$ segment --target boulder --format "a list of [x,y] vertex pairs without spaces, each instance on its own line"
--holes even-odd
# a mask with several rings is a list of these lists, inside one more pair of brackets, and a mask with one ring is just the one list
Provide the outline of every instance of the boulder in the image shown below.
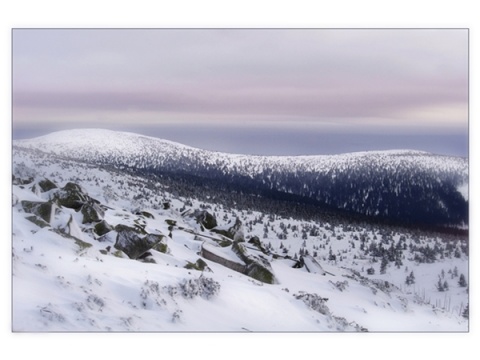
[[222,248],[217,245],[211,244],[205,241],[202,245],[200,255],[204,258],[219,264],[228,268],[235,271],[245,274],[246,270],[246,266],[241,259],[235,256],[229,256],[225,253],[226,249]]
[[200,271],[206,271],[210,272],[212,271],[208,266],[206,262],[200,258],[194,263],[188,262],[185,266],[186,269],[192,269]]
[[22,207],[26,213],[31,213],[38,216],[46,222],[50,224],[51,220],[53,207],[54,206],[52,202],[36,202],[24,200],[22,201],[21,202]]
[[99,221],[94,227],[94,231],[98,236],[102,236],[113,230],[113,228],[104,220]]
[[200,224],[205,228],[209,230],[212,229],[217,226],[217,222],[215,217],[207,211],[205,210],[197,210],[193,213],[193,217],[195,217],[196,221]]
[[120,224],[115,227],[115,230],[117,233],[116,241],[114,247],[119,250],[123,251],[128,256],[132,259],[138,259],[141,255],[155,247],[156,245],[160,244],[165,237],[164,235],[156,234],[144,234],[136,229],[122,224]]
[[82,224],[97,222],[102,221],[104,216],[104,211],[101,207],[101,206],[94,202],[90,201],[82,205],[81,210],[80,210],[83,216]]
[[235,221],[232,225],[231,223],[226,226],[212,228],[211,231],[222,235],[236,241],[242,241],[244,240],[243,233],[243,226],[241,220],[237,217]]
[[90,198],[84,189],[80,186],[72,182],[69,182],[62,188],[53,195],[54,201],[59,205],[64,207],[71,208],[77,211],[81,209],[84,204],[90,201],[97,202]]
[[40,189],[42,192],[46,192],[51,190],[57,188],[57,185],[50,180],[48,179],[43,179],[38,182],[38,185]]
[[263,246],[262,242],[261,241],[258,236],[253,236],[248,240],[248,244],[249,243],[253,245],[259,249],[259,250],[265,254],[269,253],[268,252]]
[[325,271],[319,263],[310,255],[304,255],[306,256],[301,256],[300,259],[303,263],[307,271],[311,273],[314,273],[322,275],[326,275]]
[[35,215],[32,215],[25,218],[35,224],[41,228],[47,227],[50,226],[49,224],[42,219]]
[[146,211],[138,211],[137,210],[136,215],[142,216],[148,218],[154,219],[154,216],[150,213]]
[[246,266],[245,274],[255,279],[265,283],[272,284],[277,283],[277,281],[274,274],[269,261],[262,256],[253,254],[249,252],[245,245],[239,242],[233,242],[232,249],[237,256],[245,262]]

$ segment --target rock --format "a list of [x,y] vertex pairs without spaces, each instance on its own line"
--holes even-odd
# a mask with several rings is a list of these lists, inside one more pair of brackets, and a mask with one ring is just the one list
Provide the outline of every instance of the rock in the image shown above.
[[235,222],[232,226],[230,224],[225,227],[219,228],[221,227],[216,227],[211,229],[211,231],[222,235],[236,241],[244,241],[242,227],[243,229],[242,221],[241,223],[240,219],[236,218]]
[[94,226],[94,231],[98,236],[102,236],[113,230],[113,228],[104,220],[102,220]]
[[136,212],[136,215],[143,216],[147,218],[155,219],[154,218],[154,216],[150,213],[146,211],[140,211]]
[[311,273],[314,273],[322,275],[326,275],[325,271],[319,263],[310,255],[304,255],[306,256],[301,256],[300,259],[303,263],[304,264],[307,271]]
[[162,253],[169,253],[168,245],[167,244],[165,240],[165,238],[162,239],[162,240],[153,247],[152,248],[152,249]]
[[156,234],[147,234],[145,235],[134,228],[122,224],[118,224],[115,228],[117,235],[116,241],[114,247],[117,249],[122,251],[126,254],[132,259],[136,259],[146,252],[150,250],[160,243],[165,237],[164,235]]
[[137,260],[139,260],[146,263],[156,263],[156,262],[153,257],[152,253],[149,250],[138,257]]
[[38,216],[42,219],[49,224],[51,221],[53,206],[54,206],[52,202],[36,202],[24,200],[22,201],[21,202],[22,207],[26,213],[31,213]]
[[17,177],[14,175],[12,175],[12,184],[15,185],[26,185],[31,183],[35,180],[34,179],[33,177],[27,177],[23,178],[21,177]]
[[42,228],[50,226],[49,224],[39,217],[35,215],[32,215],[25,218],[38,226]]
[[268,252],[263,246],[263,245],[261,242],[261,241],[258,236],[253,236],[249,239],[248,243],[255,245],[259,250],[265,254],[269,253]]
[[186,264],[185,267],[187,269],[194,269],[200,271],[206,271],[210,272],[212,271],[208,266],[206,262],[200,258],[194,263],[188,262],[187,266]]
[[246,265],[239,258],[237,262],[228,258],[222,254],[222,250],[218,249],[217,252],[217,246],[204,242],[201,248],[201,256],[209,260],[219,264],[228,268],[235,271],[245,274],[246,270]]
[[165,222],[170,226],[176,226],[177,222],[177,221],[170,219],[165,219]]
[[244,261],[246,265],[246,269],[245,274],[255,279],[265,283],[272,284],[277,283],[277,281],[274,274],[269,261],[261,256],[249,253],[248,249],[246,248],[244,244],[237,242],[233,242],[232,249],[237,256]]
[[209,230],[212,229],[217,226],[217,222],[215,217],[207,211],[205,210],[197,210],[193,213],[193,217],[195,217],[196,221],[207,229]]
[[54,189],[58,188],[57,185],[50,180],[49,179],[45,179],[38,182],[38,185],[42,192],[46,192],[51,190]]
[[102,208],[98,204],[88,201],[90,202],[85,203],[81,208],[81,212],[83,216],[82,224],[97,222],[102,221],[104,216],[104,212]]
[[93,199],[89,197],[85,190],[84,190],[77,184],[70,182],[52,196],[56,203],[61,206],[74,209],[78,212],[84,204],[90,201],[96,202],[98,201],[93,201]]

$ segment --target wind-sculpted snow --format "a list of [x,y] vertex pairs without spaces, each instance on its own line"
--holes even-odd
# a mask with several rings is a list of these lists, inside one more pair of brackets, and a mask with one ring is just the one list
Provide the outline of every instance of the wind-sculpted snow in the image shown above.
[[210,180],[220,184],[231,184],[253,194],[271,196],[271,191],[280,194],[291,194],[321,205],[369,216],[391,219],[405,223],[417,223],[433,225],[468,225],[468,204],[466,199],[468,192],[468,159],[451,157],[409,150],[373,151],[334,155],[302,156],[259,156],[231,154],[202,150],[169,141],[135,134],[94,129],[56,132],[36,139],[15,141],[14,145],[96,164],[113,166],[120,169],[127,169],[155,174],[184,174]]

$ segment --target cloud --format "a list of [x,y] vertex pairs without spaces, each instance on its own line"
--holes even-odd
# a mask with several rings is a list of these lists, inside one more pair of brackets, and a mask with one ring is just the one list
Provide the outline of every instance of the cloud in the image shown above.
[[75,122],[91,119],[107,124],[132,121],[142,124],[170,121],[219,123],[228,126],[240,120],[246,124],[295,124],[299,122],[336,127],[366,126],[419,127],[438,126],[465,127],[467,122],[468,92],[468,30],[313,30],[211,30],[21,30],[13,30],[13,99],[14,121],[20,123],[52,121]]

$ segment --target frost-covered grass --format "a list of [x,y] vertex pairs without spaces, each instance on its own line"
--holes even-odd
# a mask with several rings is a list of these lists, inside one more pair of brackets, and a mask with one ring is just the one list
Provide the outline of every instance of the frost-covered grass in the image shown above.
[[[361,237],[365,235],[365,246],[381,243],[384,229],[376,227],[362,228],[281,217],[277,215],[226,208],[218,204],[173,196],[161,183],[153,184],[141,178],[69,161],[53,161],[41,155],[14,150],[14,174],[35,177],[34,183],[13,186],[13,331],[227,331],[231,332],[288,331],[316,332],[345,331],[468,331],[468,322],[461,314],[468,301],[467,288],[457,285],[462,273],[468,282],[468,257],[462,252],[457,256],[450,252],[430,263],[420,263],[408,246],[446,246],[435,234],[431,236],[392,232],[388,243],[398,243],[403,235],[407,249],[402,250],[401,266],[390,262],[381,274],[381,260],[361,251]],[[132,260],[114,248],[115,236],[105,237],[101,243],[91,230],[92,225],[82,223],[81,215],[72,209],[57,207],[49,226],[43,227],[27,219],[31,215],[22,209],[21,200],[47,202],[52,192],[34,192],[33,184],[41,178],[48,178],[61,187],[72,180],[82,186],[92,198],[107,206],[104,218],[110,225],[141,226],[146,233],[163,234],[167,236],[168,253],[151,250],[151,261]],[[257,235],[271,254],[267,256],[279,284],[266,284],[203,258],[210,270],[201,271],[184,267],[199,260],[201,243],[219,235],[204,229],[191,217],[182,215],[182,210],[205,208],[216,216],[220,228],[238,217],[242,222],[245,239]],[[316,259],[327,273],[323,276],[292,267],[301,253],[306,251]],[[436,286],[439,278],[450,285],[448,291],[439,291]],[[415,282],[407,286],[406,278],[413,271]],[[172,205],[167,210],[161,205],[167,201]],[[139,211],[147,211],[152,217],[142,215]],[[374,274],[368,274],[368,268],[374,268]],[[461,249],[461,243],[454,243],[455,248]],[[235,253],[227,253],[235,260]]]

